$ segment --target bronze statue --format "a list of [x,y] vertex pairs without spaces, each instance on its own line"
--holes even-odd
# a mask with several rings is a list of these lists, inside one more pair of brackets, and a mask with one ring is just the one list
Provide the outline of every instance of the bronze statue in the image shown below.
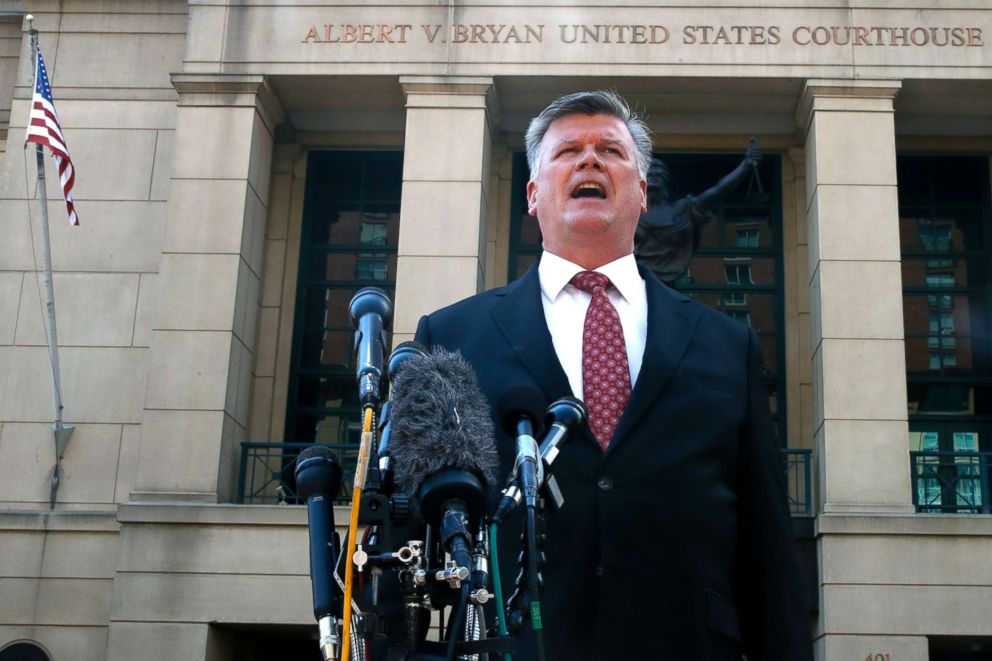
[[697,196],[688,195],[671,203],[668,198],[668,169],[660,159],[653,159],[647,173],[647,211],[640,217],[635,235],[635,254],[639,262],[652,270],[659,279],[670,285],[685,272],[698,246],[702,227],[715,217],[710,210],[750,174],[760,194],[764,195],[756,169],[762,158],[755,139],[751,139],[743,160],[736,168],[713,186]]

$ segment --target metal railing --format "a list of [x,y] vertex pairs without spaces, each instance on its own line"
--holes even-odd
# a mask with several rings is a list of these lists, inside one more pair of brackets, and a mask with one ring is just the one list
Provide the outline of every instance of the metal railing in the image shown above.
[[[298,504],[294,474],[296,457],[303,448],[310,447],[310,443],[243,442],[242,447],[237,498],[238,504]],[[793,516],[812,516],[811,477],[811,449],[782,449],[782,458],[786,479],[789,508]],[[349,503],[352,490],[352,483],[357,459],[358,445],[327,445],[337,456],[343,470],[341,490],[334,502]]]
[[783,466],[785,471],[787,496],[790,512],[793,516],[807,517],[813,515],[812,496],[811,464],[812,450],[808,449],[788,448],[781,449]]
[[[294,476],[297,455],[305,448],[310,447],[312,443],[276,442],[242,442],[237,499],[238,504],[299,504]],[[342,468],[342,485],[334,502],[343,503],[350,502],[358,450],[358,445],[325,445],[334,452]]]
[[989,483],[992,478],[992,452],[914,451],[910,451],[913,501],[918,513],[992,513],[992,490]]

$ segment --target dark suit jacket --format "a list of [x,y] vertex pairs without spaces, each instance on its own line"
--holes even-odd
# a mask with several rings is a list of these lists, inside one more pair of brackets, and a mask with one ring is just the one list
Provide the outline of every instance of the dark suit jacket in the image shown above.
[[[548,659],[650,659],[738,661],[743,651],[750,661],[804,661],[812,658],[809,623],[785,499],[782,470],[769,416],[766,390],[760,379],[760,348],[754,331],[666,287],[642,267],[648,298],[648,335],[642,367],[612,443],[604,455],[588,430],[564,449],[552,467],[566,500],[563,510],[548,515],[547,561],[542,606]],[[417,341],[460,351],[476,370],[481,388],[494,408],[505,389],[522,381],[536,384],[549,402],[572,392],[557,358],[544,317],[536,265],[509,286],[488,291],[420,319]],[[519,520],[510,519],[499,538],[504,586],[513,582],[519,545]],[[496,439],[504,476],[514,463],[515,441],[502,434]]]

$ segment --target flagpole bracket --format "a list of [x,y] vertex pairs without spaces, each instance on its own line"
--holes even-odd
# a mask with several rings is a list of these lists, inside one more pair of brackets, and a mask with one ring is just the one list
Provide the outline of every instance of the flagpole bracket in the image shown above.
[[75,427],[74,425],[66,424],[59,425],[54,423],[52,427],[54,435],[56,454],[57,460],[61,461],[68,445]]

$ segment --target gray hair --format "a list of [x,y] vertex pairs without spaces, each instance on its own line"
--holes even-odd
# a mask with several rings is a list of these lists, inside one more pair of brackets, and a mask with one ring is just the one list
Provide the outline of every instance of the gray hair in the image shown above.
[[526,154],[532,180],[539,175],[541,156],[541,143],[551,124],[556,120],[569,115],[578,114],[592,115],[603,114],[616,118],[625,124],[633,140],[636,150],[636,163],[640,177],[645,179],[652,157],[652,147],[651,132],[642,118],[631,110],[630,106],[617,92],[610,90],[597,90],[568,94],[557,98],[542,111],[538,116],[531,120],[525,135]]

